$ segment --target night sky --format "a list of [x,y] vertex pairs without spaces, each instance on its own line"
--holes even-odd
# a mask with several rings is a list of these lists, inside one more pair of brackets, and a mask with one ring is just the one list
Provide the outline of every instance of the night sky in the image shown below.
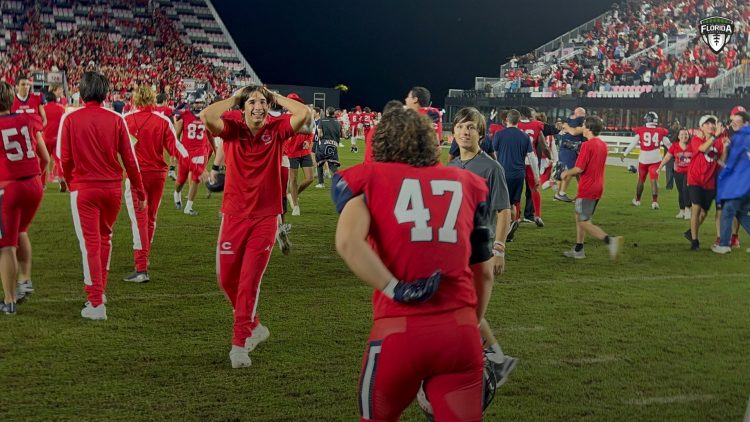
[[341,97],[342,107],[367,106],[378,110],[390,99],[403,99],[411,86],[423,85],[432,91],[434,105],[441,107],[449,88],[472,89],[475,76],[498,77],[500,67],[513,53],[524,54],[608,10],[613,2],[608,0],[578,0],[570,1],[546,0],[515,1],[497,0],[386,0],[322,2],[270,0],[228,1],[215,0],[214,5],[239,48],[264,83],[333,87],[340,83],[347,85],[350,91]]

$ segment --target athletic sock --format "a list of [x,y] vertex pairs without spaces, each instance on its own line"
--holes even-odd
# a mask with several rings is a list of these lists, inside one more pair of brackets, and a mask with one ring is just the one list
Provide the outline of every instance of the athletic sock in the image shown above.
[[561,196],[565,196],[567,194],[563,191],[558,191],[557,193]]
[[641,195],[636,195],[636,201],[640,202],[641,200]]
[[603,240],[605,244],[610,244],[610,240],[611,240],[609,236],[607,235],[605,235],[605,238]]
[[575,248],[574,247],[575,252],[581,252],[583,250],[584,246],[584,244],[582,243],[576,243]]
[[175,191],[174,190],[173,196],[175,204],[176,203],[180,203],[181,201],[181,195],[179,192]]
[[193,202],[194,201],[188,200],[184,209],[185,212],[190,212],[192,210]]

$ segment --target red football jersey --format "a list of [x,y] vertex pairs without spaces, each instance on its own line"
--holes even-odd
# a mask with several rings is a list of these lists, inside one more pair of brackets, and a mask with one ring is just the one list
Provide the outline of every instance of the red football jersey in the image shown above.
[[596,200],[600,199],[603,193],[604,183],[604,176],[608,151],[607,144],[598,138],[594,137],[582,143],[578,157],[575,166],[583,170],[579,180],[577,198]]
[[364,113],[362,116],[362,120],[363,126],[368,127],[372,125],[373,119],[373,114],[371,113]]
[[4,182],[41,174],[40,164],[36,152],[37,143],[36,134],[42,130],[40,120],[26,113],[18,114],[11,114],[0,116],[0,134],[3,140],[4,150],[0,157],[0,181]]
[[419,168],[400,163],[386,163],[374,162],[366,165],[358,165],[342,171],[340,175],[354,195],[364,194],[372,220],[369,233],[370,244],[388,269],[400,280],[412,280],[428,276],[438,269],[442,272],[442,282],[437,292],[429,301],[416,305],[399,304],[376,290],[373,297],[373,319],[379,318],[440,313],[466,307],[476,308],[477,298],[469,262],[472,250],[470,239],[478,206],[488,198],[487,182],[469,171],[439,165]]
[[162,114],[167,117],[171,117],[173,115],[173,111],[171,107],[167,106],[156,106],[154,110]]
[[718,161],[724,149],[724,145],[721,139],[717,139],[709,149],[708,151],[704,152],[699,151],[699,147],[705,142],[702,138],[694,137],[690,142],[687,150],[692,153],[691,161],[688,170],[688,177],[687,184],[690,186],[699,186],[705,189],[710,190],[716,189],[716,179],[719,169]]
[[47,144],[56,144],[61,119],[65,111],[64,106],[56,102],[54,103],[47,103],[44,107],[47,120],[47,124],[44,128],[43,135],[44,139]]
[[13,104],[11,108],[11,113],[29,113],[39,115],[39,109],[45,102],[43,97],[38,93],[29,93],[26,99],[22,100],[16,93]]
[[134,193],[139,200],[145,200],[145,194],[135,154],[123,116],[111,110],[104,108],[99,102],[85,102],[85,106],[65,114],[61,120],[56,155],[60,160],[65,180],[69,183],[72,191],[89,186],[120,188],[122,181],[123,170],[120,161],[124,165]]
[[185,148],[176,138],[174,127],[169,119],[152,106],[147,106],[141,110],[125,115],[125,119],[130,133],[137,140],[134,148],[141,172],[162,172],[167,170],[168,166],[164,159],[164,150],[174,157],[188,158],[188,152]]
[[284,115],[277,118],[267,119],[265,124],[254,136],[248,129],[245,122],[223,117],[224,129],[218,136],[223,139],[226,168],[224,197],[222,205],[222,213],[242,218],[253,218],[280,215],[282,211],[281,168],[282,146],[283,142],[294,134],[290,121],[291,115]]
[[182,123],[183,121],[181,141],[191,157],[204,155],[209,151],[210,147],[207,133],[203,124],[198,117],[194,115],[191,111],[185,111],[181,113]]
[[657,150],[661,148],[662,140],[667,136],[669,132],[666,128],[658,127],[651,128],[647,127],[637,127],[632,129],[635,134],[639,137],[640,151],[646,151]]
[[539,139],[539,135],[543,132],[544,128],[544,123],[540,121],[536,120],[528,121],[521,120],[518,124],[518,129],[522,131],[528,135],[532,143],[533,150],[536,154],[537,144],[537,140]]
[[490,139],[492,139],[497,132],[501,131],[506,128],[503,125],[495,123],[491,123],[488,130]]
[[431,107],[422,107],[419,109],[419,113],[428,116],[432,122],[433,127],[436,132],[437,144],[440,145],[442,138],[442,131],[443,133],[442,124],[442,113],[437,108]]

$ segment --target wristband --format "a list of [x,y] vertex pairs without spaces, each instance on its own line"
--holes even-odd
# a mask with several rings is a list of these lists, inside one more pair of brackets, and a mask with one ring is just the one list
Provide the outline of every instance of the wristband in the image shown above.
[[211,169],[213,170],[211,171],[215,171],[219,172],[220,170],[220,166],[214,164]]
[[394,293],[395,289],[398,284],[398,280],[394,278],[392,278],[390,282],[382,289],[382,293],[391,299],[395,298],[394,297]]
[[497,251],[498,250],[493,250],[493,256],[500,257],[505,257],[505,252]]

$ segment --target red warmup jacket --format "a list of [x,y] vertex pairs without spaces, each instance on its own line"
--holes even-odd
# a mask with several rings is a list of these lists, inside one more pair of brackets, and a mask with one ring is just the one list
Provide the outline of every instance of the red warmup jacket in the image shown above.
[[104,188],[121,189],[122,169],[118,157],[119,153],[130,181],[132,190],[139,201],[145,200],[145,193],[134,150],[130,140],[126,122],[122,116],[101,106],[100,102],[86,102],[85,106],[64,115],[60,124],[56,154],[61,162],[64,177],[73,191],[83,188]]
[[129,133],[137,140],[134,148],[141,172],[165,172],[168,166],[164,159],[164,150],[174,157],[188,158],[188,153],[184,146],[177,140],[174,128],[170,120],[153,106],[148,106],[140,110],[125,115],[125,119]]

